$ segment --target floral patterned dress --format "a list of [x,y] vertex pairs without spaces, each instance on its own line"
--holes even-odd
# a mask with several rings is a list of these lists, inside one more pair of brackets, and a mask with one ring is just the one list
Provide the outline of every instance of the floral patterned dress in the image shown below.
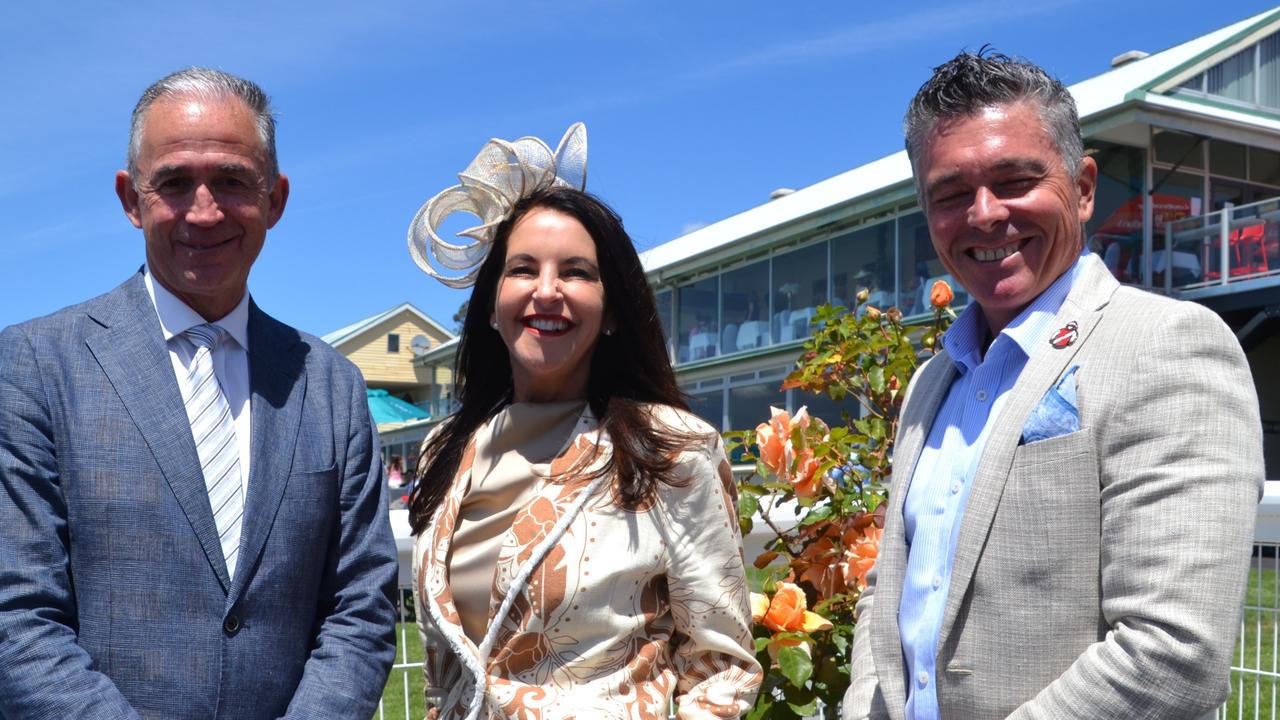
[[652,410],[653,420],[678,432],[697,432],[707,438],[680,455],[678,469],[684,486],[659,485],[653,501],[638,509],[620,509],[613,501],[608,475],[592,481],[590,471],[606,460],[611,445],[588,408],[584,410],[578,426],[519,509],[509,530],[503,535],[491,587],[487,632],[479,644],[464,631],[449,581],[449,552],[477,454],[484,454],[485,427],[474,435],[449,491],[428,527],[416,540],[414,569],[418,624],[426,649],[425,675],[428,716],[452,720],[467,718],[518,718],[522,720],[666,719],[674,700],[679,718],[737,718],[750,707],[763,676],[752,652],[751,617],[735,508],[736,496],[724,450],[714,430],[690,414],[657,405]]

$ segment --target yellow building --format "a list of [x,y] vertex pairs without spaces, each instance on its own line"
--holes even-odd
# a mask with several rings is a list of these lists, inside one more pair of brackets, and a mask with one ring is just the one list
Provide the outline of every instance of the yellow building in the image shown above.
[[[434,416],[437,420],[445,414],[437,411],[447,401],[452,382],[452,368],[446,365],[422,366],[413,360],[453,340],[455,335],[438,322],[411,304],[403,303],[378,314],[361,320],[327,334],[321,337],[361,369],[369,390],[385,390],[388,395],[415,405],[423,411],[423,420],[406,422],[382,422],[377,425],[384,448],[384,455],[401,455],[408,459],[416,456],[417,445]],[[373,404],[379,398],[370,396],[371,412],[377,417]]]

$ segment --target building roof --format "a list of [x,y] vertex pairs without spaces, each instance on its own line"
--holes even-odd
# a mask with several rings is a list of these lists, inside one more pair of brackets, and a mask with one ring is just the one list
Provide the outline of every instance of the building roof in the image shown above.
[[458,336],[454,336],[429,350],[421,355],[415,357],[413,361],[415,365],[423,366],[442,361],[452,363],[460,338]]
[[351,340],[365,331],[402,312],[407,311],[416,316],[428,325],[450,339],[454,337],[453,333],[429,316],[410,303],[406,302],[382,312],[326,334],[321,339],[332,346],[337,347]]
[[[1192,76],[1280,27],[1280,10],[1269,10],[1157,53],[1130,62],[1070,86],[1082,124],[1135,101],[1220,118],[1227,121],[1280,130],[1280,123],[1262,116],[1199,103],[1163,94]],[[647,273],[656,273],[751,238],[765,235],[775,230],[870,195],[911,184],[912,176],[907,154],[903,150],[704,227],[641,253],[641,260]]]

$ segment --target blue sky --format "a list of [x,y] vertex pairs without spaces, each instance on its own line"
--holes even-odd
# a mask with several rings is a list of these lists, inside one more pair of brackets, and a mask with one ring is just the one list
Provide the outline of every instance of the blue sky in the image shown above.
[[1265,1],[1235,0],[1230,3],[1072,0],[882,3],[716,3],[613,0],[444,3],[437,1],[174,3],[107,1],[9,4],[0,23],[0,93],[8,109],[0,115],[0,147],[8,161],[0,170],[0,327],[109,291],[129,276],[143,261],[143,239],[122,214],[113,190],[113,174],[123,163],[129,114],[143,88],[180,66],[207,65],[249,77],[267,89],[278,111],[280,167],[291,177],[292,196],[250,278],[250,289],[260,306],[280,319],[319,335],[408,300],[446,324],[467,294],[447,289],[415,269],[405,248],[406,226],[422,202],[451,183],[487,139],[535,134],[553,144],[571,122],[584,120],[589,132],[588,188],[616,207],[641,250],[761,203],[775,187],[801,188],[901,148],[900,120],[908,100],[933,67],[962,49],[990,43],[1003,52],[1030,57],[1070,84],[1105,71],[1112,56],[1131,49],[1158,51],[1269,8]]

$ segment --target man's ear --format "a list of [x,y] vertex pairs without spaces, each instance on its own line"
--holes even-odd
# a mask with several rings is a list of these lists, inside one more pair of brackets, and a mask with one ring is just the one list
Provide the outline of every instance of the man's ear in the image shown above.
[[116,172],[115,183],[115,189],[125,214],[136,228],[142,228],[139,194],[134,186],[132,179],[128,172],[124,170]]
[[282,217],[289,195],[289,182],[286,175],[280,173],[268,195],[269,205],[268,210],[267,227],[272,228]]
[[1083,157],[1081,167],[1076,182],[1079,195],[1079,203],[1078,208],[1079,222],[1085,223],[1093,216],[1097,182],[1098,168],[1095,160],[1091,157]]

